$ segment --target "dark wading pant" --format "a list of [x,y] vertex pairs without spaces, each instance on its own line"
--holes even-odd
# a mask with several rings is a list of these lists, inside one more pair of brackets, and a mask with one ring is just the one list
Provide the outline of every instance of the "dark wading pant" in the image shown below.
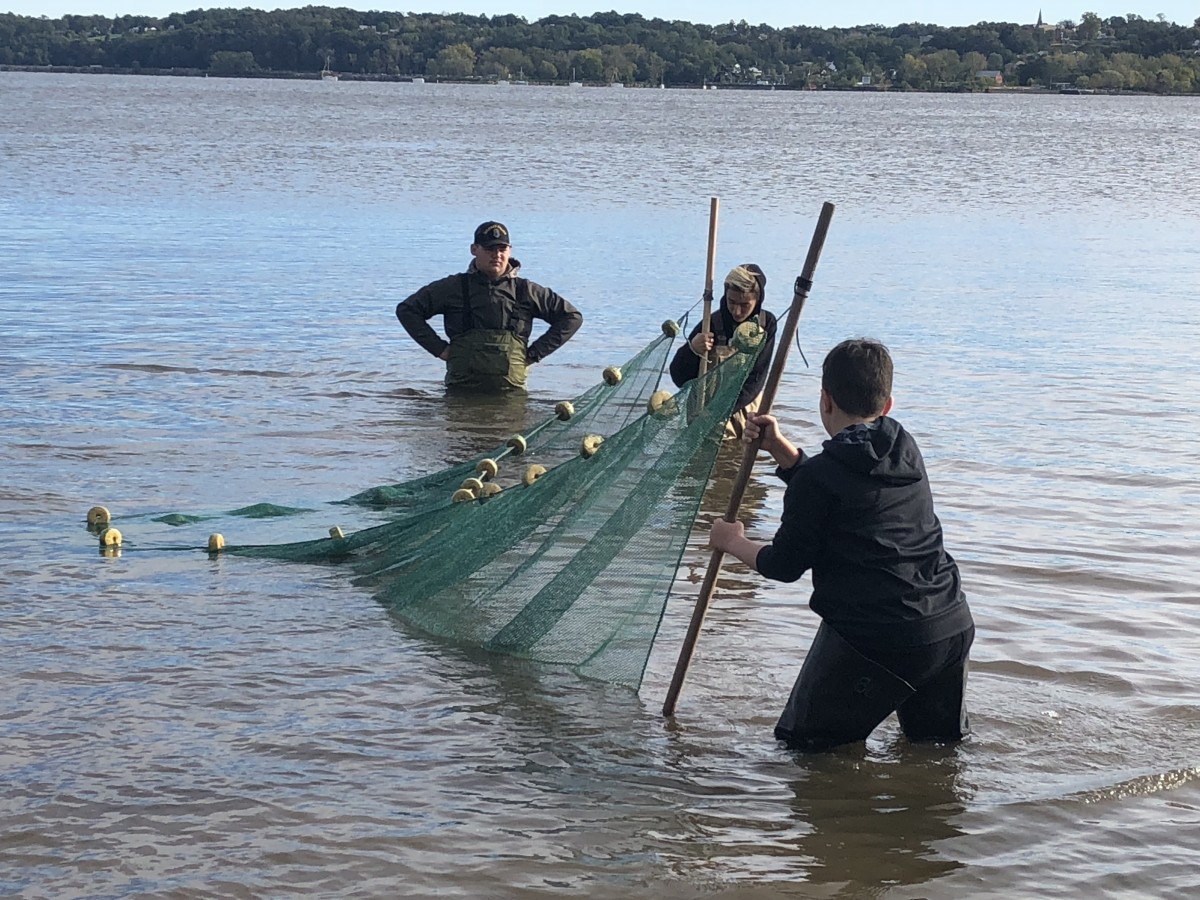
[[906,655],[911,683],[858,651],[828,625],[822,622],[774,732],[776,737],[797,749],[816,752],[865,739],[891,712],[896,711],[904,734],[912,741],[958,741],[969,732],[965,703],[968,652],[974,633],[973,629],[929,647],[911,649]]

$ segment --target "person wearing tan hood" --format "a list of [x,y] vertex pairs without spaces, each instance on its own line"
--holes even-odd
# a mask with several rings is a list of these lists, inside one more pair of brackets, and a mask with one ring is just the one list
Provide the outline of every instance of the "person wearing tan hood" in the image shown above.
[[681,387],[698,377],[701,357],[707,356],[710,369],[734,353],[731,341],[736,327],[752,319],[765,331],[765,342],[757,362],[747,378],[726,428],[726,439],[740,438],[747,418],[757,412],[760,397],[765,385],[774,349],[777,327],[777,318],[763,307],[766,279],[762,269],[752,262],[733,267],[725,278],[719,308],[711,317],[711,331],[704,335],[702,322],[690,333],[688,342],[678,349],[670,365],[670,374],[676,386]]

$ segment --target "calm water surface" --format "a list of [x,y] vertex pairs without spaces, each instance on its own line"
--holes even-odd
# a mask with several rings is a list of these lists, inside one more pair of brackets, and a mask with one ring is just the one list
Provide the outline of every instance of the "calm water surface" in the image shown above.
[[[8,557],[0,572],[0,894],[18,896],[735,896],[740,897],[1181,896],[1200,892],[1200,564],[1197,426],[1200,254],[1200,103],[1193,99],[689,92],[0,74],[0,537]],[[907,746],[891,720],[862,748],[796,759],[770,733],[816,624],[801,585],[765,584],[734,563],[726,568],[674,722],[658,714],[707,555],[698,527],[639,694],[533,664],[453,649],[408,631],[337,570],[168,550],[201,545],[213,529],[238,543],[322,536],[331,524],[358,525],[328,503],[372,485],[413,478],[487,448],[591,384],[695,304],[702,290],[709,195],[721,197],[719,271],[753,259],[768,272],[768,306],[783,311],[823,200],[838,207],[799,334],[809,363],[846,335],[873,334],[897,356],[897,414],[919,438],[979,626],[970,696],[975,736],[955,749]],[[488,411],[443,399],[437,364],[407,339],[391,313],[398,298],[465,264],[472,227],[487,217],[508,223],[527,274],[569,296],[587,315],[580,335],[535,372],[527,405]],[[806,447],[819,442],[816,373],[794,352],[776,410]],[[164,510],[213,514],[259,500],[315,510],[281,522],[224,519],[176,529],[150,521]],[[771,535],[782,495],[764,465],[743,505],[753,535]],[[81,520],[96,502],[112,508],[127,539],[121,554],[103,557]],[[703,515],[723,512],[735,459],[723,460]]]

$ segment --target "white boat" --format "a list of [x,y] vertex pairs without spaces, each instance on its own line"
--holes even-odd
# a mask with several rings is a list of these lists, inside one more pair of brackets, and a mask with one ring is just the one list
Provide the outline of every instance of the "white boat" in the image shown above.
[[424,84],[425,80],[423,77],[417,76],[411,78],[411,83],[416,84]]
[[326,55],[324,68],[321,72],[321,76],[322,80],[338,81],[338,74],[330,70],[330,57]]
[[569,83],[568,87],[581,87],[583,86],[582,82],[575,80],[575,69],[573,66],[572,71],[571,81]]

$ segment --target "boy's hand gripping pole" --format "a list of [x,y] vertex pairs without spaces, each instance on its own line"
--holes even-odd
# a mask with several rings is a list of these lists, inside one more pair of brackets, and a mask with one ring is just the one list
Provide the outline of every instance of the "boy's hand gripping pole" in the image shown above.
[[[822,207],[801,275],[795,281],[793,300],[769,372],[758,414],[769,414],[776,394],[790,347],[794,340],[800,316],[812,284],[813,275],[821,253],[834,208],[833,204],[826,202]],[[724,555],[723,551],[714,550],[696,602],[686,636],[678,658],[671,684],[663,708],[663,715],[667,717],[674,715],[678,699],[717,580]],[[761,444],[761,440],[745,445],[742,459],[724,519],[729,522],[735,521]]]

